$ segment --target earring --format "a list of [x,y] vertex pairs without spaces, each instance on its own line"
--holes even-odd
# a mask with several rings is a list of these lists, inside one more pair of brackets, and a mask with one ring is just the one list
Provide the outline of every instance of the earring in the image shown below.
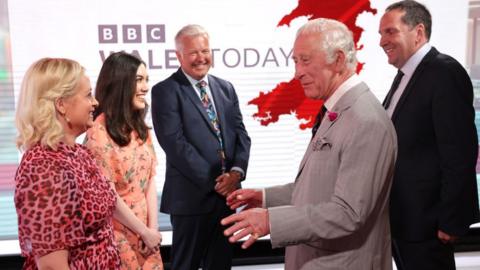
[[70,123],[70,119],[65,115],[64,117],[67,123]]

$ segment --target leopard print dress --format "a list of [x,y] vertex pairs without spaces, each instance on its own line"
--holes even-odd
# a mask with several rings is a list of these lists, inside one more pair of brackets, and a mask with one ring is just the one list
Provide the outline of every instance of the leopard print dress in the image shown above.
[[35,256],[41,257],[57,250],[68,250],[68,260],[70,269],[118,269],[120,260],[114,240],[112,220],[115,206],[115,194],[100,172],[90,152],[84,146],[77,144],[70,146],[60,142],[57,151],[38,144],[26,151],[23,156],[15,177],[16,186],[14,199],[18,217],[18,228],[19,240],[22,254],[25,258],[24,269],[36,269]]

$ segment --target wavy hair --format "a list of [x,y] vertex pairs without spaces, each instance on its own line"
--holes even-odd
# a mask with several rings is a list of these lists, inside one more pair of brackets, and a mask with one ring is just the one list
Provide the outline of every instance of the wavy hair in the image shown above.
[[145,142],[148,136],[148,128],[144,119],[148,109],[148,104],[144,109],[140,110],[134,109],[132,102],[137,86],[136,77],[139,66],[145,63],[134,55],[123,52],[116,52],[106,58],[101,69],[96,85],[95,96],[99,103],[94,113],[94,119],[103,112],[105,116],[106,129],[110,137],[120,146],[125,146],[129,144],[131,140],[131,133],[134,129],[142,141]]
[[75,95],[77,86],[80,80],[85,74],[85,69],[77,62],[73,60],[61,58],[42,58],[31,65],[27,71],[23,79],[16,112],[16,125],[18,132],[16,143],[19,149],[25,151],[37,143],[44,145],[56,150],[59,143],[64,136],[64,131],[63,127],[57,118],[55,102],[58,98],[66,98]]
[[311,20],[298,29],[296,36],[298,36],[306,34],[317,33],[322,35],[321,43],[319,44],[319,49],[323,50],[326,53],[327,63],[332,63],[335,59],[335,51],[340,50],[345,54],[346,60],[346,65],[349,70],[355,70],[357,65],[356,50],[352,33],[347,27],[347,26],[340,22],[332,19],[320,18]]

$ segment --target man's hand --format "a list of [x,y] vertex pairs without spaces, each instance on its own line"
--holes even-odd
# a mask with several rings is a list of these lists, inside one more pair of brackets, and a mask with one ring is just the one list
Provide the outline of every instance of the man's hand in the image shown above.
[[230,194],[227,198],[226,202],[229,207],[233,210],[246,204],[246,209],[260,207],[262,206],[263,199],[263,195],[261,189],[238,189]]
[[270,233],[269,222],[268,210],[260,208],[254,208],[235,214],[233,214],[221,220],[221,224],[225,226],[233,223],[233,225],[228,228],[224,231],[225,236],[229,237],[229,241],[233,243],[250,234],[250,237],[242,244],[242,248],[245,249],[252,245],[258,238],[266,235]]
[[441,242],[445,244],[448,243],[452,243],[458,239],[458,237],[450,235],[438,229],[437,236]]
[[241,177],[240,173],[238,172],[232,171],[234,172],[225,173],[216,178],[216,183],[215,188],[216,192],[220,194],[225,197],[232,192],[237,189],[239,181],[240,181]]

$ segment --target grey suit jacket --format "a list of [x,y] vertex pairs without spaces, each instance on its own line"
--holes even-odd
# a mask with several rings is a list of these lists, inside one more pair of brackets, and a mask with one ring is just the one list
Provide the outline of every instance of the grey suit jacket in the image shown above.
[[301,163],[296,181],[290,184],[265,189],[265,202],[269,212],[272,247],[286,246],[286,269],[353,269],[357,270],[368,269],[388,270],[392,268],[388,202],[397,150],[396,134],[390,119],[379,102],[364,83],[360,83],[341,97],[332,110],[338,114],[337,119],[331,120],[326,116],[308,147]]

